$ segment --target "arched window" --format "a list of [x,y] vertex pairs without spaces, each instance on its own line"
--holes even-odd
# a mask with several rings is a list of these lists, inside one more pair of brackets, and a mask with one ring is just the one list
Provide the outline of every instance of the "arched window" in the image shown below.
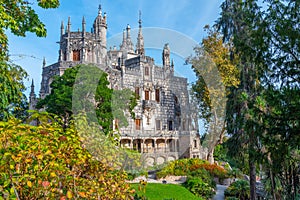
[[149,76],[149,67],[145,67],[145,74],[144,72],[145,76]]
[[78,50],[73,50],[73,61],[80,61],[80,51]]
[[159,89],[155,89],[155,98],[156,102],[160,102],[160,90]]

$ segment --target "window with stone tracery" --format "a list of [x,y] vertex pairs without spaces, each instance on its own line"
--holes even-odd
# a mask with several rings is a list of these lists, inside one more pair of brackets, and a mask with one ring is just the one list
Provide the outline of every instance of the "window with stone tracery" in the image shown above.
[[159,89],[155,89],[155,98],[156,102],[160,102],[160,90]]
[[145,67],[145,76],[149,76],[149,67]]
[[156,120],[156,130],[161,130],[161,121],[160,120]]
[[73,50],[73,61],[80,61],[80,51],[78,50]]
[[141,119],[135,119],[135,129],[137,130],[141,130]]
[[150,100],[150,94],[149,90],[146,90],[145,93],[145,100]]
[[139,98],[140,94],[140,88],[139,87],[135,87],[135,92],[136,98]]

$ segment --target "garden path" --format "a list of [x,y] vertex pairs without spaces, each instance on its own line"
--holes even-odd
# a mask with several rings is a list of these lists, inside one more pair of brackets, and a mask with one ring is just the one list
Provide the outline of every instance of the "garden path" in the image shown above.
[[213,199],[214,200],[223,200],[225,199],[224,192],[228,186],[224,185],[217,185],[217,189],[216,194]]

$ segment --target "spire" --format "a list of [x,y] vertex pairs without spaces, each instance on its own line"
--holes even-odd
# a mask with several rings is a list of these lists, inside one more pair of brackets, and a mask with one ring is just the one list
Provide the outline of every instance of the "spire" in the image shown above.
[[138,24],[139,22],[139,27],[141,30],[142,26],[141,13],[141,12],[140,10],[139,13],[139,19]]
[[123,38],[121,46],[120,44],[120,49],[123,50],[125,50],[127,48],[126,41],[126,33],[124,28],[123,31]]
[[170,67],[170,50],[169,45],[167,42],[164,46],[163,53],[162,52],[163,66],[166,67]]
[[36,107],[37,99],[36,101],[36,96],[34,90],[34,82],[32,78],[32,80],[31,89],[29,97],[29,108],[30,110],[34,110]]
[[30,95],[30,99],[33,98],[35,98],[35,94],[34,89],[35,85],[34,87],[34,81],[32,78],[31,88]]
[[64,33],[64,24],[62,20],[61,25],[61,35],[65,34]]
[[68,23],[67,28],[67,32],[70,32],[71,30],[70,31],[71,27],[71,21],[69,16],[68,18]]
[[82,30],[83,34],[84,34],[86,30],[86,25],[85,18],[83,15],[82,22]]
[[102,8],[101,4],[99,4],[98,11],[98,15],[101,16],[102,16]]
[[139,25],[139,29],[137,41],[136,48],[136,53],[142,55],[144,55],[144,41],[142,31],[142,24],[141,15],[141,11],[139,11],[139,22],[138,20]]
[[43,61],[43,68],[46,67],[46,61],[44,56]]

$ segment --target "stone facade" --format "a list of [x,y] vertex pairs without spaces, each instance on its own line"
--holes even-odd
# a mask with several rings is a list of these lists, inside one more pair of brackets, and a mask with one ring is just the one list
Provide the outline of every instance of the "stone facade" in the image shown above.
[[145,55],[144,42],[142,31],[142,22],[140,16],[139,23],[139,30],[135,49],[132,42],[130,33],[131,29],[128,24],[123,33],[123,40],[118,50],[117,48],[107,50],[106,43],[107,20],[106,13],[102,14],[101,5],[100,7],[91,32],[86,31],[85,19],[83,18],[81,31],[72,32],[70,17],[65,30],[62,22],[61,28],[59,56],[58,62],[48,66],[44,62],[43,67],[40,97],[43,98],[50,93],[50,84],[54,75],[62,75],[66,69],[79,64],[94,64],[98,66],[108,73],[110,84],[113,89],[119,89],[128,88],[135,92],[139,97],[138,104],[134,109],[136,119],[128,118],[129,124],[127,127],[118,127],[117,121],[114,121],[113,127],[118,129],[121,135],[121,146],[136,150],[143,153],[147,165],[161,164],[168,161],[186,157],[200,157],[200,141],[197,120],[194,116],[193,109],[190,103],[186,78],[178,77],[174,75],[174,63],[170,59],[170,49],[168,44],[164,45],[162,54],[163,66],[156,66],[153,58]]

